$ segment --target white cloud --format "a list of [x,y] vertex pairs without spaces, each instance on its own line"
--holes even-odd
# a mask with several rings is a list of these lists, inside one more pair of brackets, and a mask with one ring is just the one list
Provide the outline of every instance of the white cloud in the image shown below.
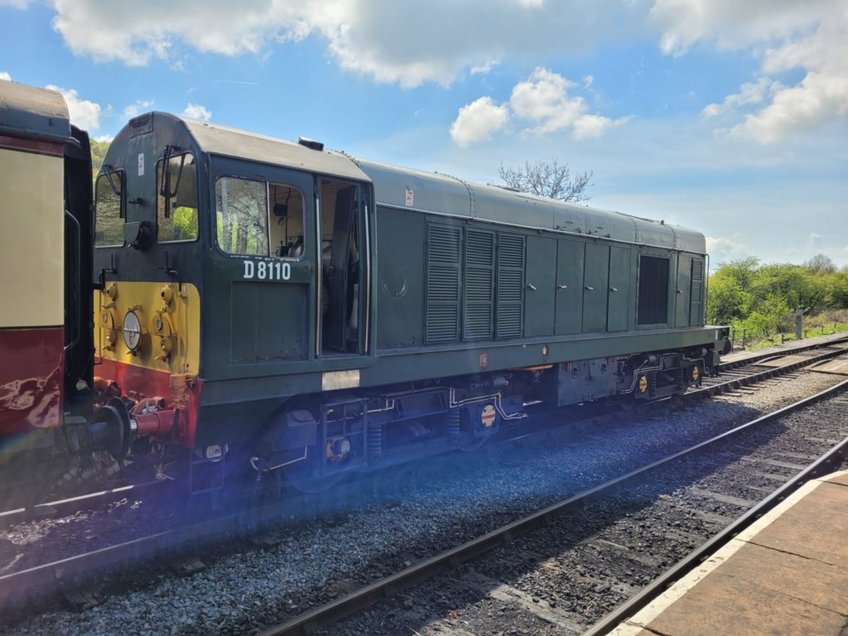
[[[764,143],[779,141],[789,135],[807,131],[837,119],[848,117],[848,4],[842,0],[745,0],[656,0],[650,15],[662,29],[661,48],[666,54],[679,55],[699,41],[711,41],[721,48],[749,49],[761,59],[761,76],[755,81],[742,85],[738,93],[727,96],[721,104],[710,104],[703,109],[704,116],[733,115],[741,122],[718,131]],[[804,71],[804,77],[793,86],[784,86],[774,76],[796,69]]]
[[706,237],[706,244],[707,252],[710,256],[711,270],[724,263],[731,261],[747,258],[753,255],[754,251],[742,241],[736,233],[730,236]]
[[189,0],[177,4],[166,0],[150,0],[142,13],[132,4],[94,0],[51,0],[57,14],[52,23],[74,53],[102,61],[119,60],[132,65],[145,65],[155,59],[176,59],[184,48],[226,55],[267,54],[276,43],[316,36],[324,40],[330,54],[341,68],[387,82],[413,87],[425,82],[450,83],[461,73],[473,69],[480,73],[491,68],[492,61],[517,56],[545,56],[583,50],[600,39],[629,37],[644,24],[644,10],[635,3],[622,4],[617,0],[598,0],[590,4],[575,0],[547,3],[540,0],[517,0],[493,3],[488,0],[466,0],[460,3],[435,3],[424,0],[302,0],[298,3],[282,0],[235,4],[225,0]]
[[743,3],[736,0],[656,0],[649,12],[650,17],[662,30],[660,45],[664,54],[681,55],[698,41],[709,40],[724,49],[744,49],[752,44],[784,38],[815,26],[821,19],[822,11],[839,4],[840,0],[747,0]]
[[122,112],[122,117],[125,119],[131,119],[142,113],[150,110],[154,104],[154,100],[138,100],[133,103],[125,107]]
[[186,117],[203,121],[210,121],[212,114],[205,106],[199,104],[195,104],[190,102],[186,106],[182,114]]
[[524,129],[525,134],[544,134],[565,131],[569,131],[574,139],[586,139],[601,136],[609,127],[626,122],[627,118],[614,120],[604,116],[588,112],[588,106],[583,97],[569,95],[568,90],[575,85],[564,77],[547,69],[537,67],[528,79],[516,84],[507,103],[497,106],[491,97],[483,97],[461,108],[458,116],[451,128],[451,137],[461,146],[466,147],[470,144],[490,138],[491,132],[503,128],[509,120],[523,121],[527,125]]
[[757,81],[743,84],[738,93],[727,96],[721,104],[712,103],[706,106],[702,112],[707,117],[716,117],[725,113],[732,113],[741,106],[759,105],[783,87],[781,83],[762,76]]
[[732,128],[729,132],[767,143],[777,141],[789,134],[806,131],[813,127],[823,124],[835,118],[848,116],[848,76],[836,77],[811,71],[798,85],[781,90],[775,94],[771,104],[756,113],[746,115],[745,122]]
[[30,0],[0,0],[0,7],[7,6],[18,9],[23,9],[27,8],[30,3]]
[[469,71],[471,75],[483,74],[487,74],[499,63],[495,60],[491,60],[481,64],[471,67]]
[[551,132],[569,127],[586,108],[582,97],[570,98],[567,94],[567,89],[574,85],[562,76],[542,68],[537,68],[526,81],[520,82],[514,87],[509,101],[511,109],[518,117],[537,122],[539,132]]
[[460,147],[466,147],[474,143],[490,138],[492,133],[504,127],[509,120],[509,113],[506,105],[496,105],[491,97],[481,97],[473,102],[460,108],[457,118],[453,123],[450,130],[451,137]]
[[100,105],[92,101],[81,99],[75,89],[65,89],[52,85],[48,85],[47,88],[61,93],[66,101],[68,108],[71,122],[82,129],[90,131],[97,129],[100,123],[100,117],[102,109]]
[[11,81],[11,75],[7,72],[0,72],[0,79],[8,81]]

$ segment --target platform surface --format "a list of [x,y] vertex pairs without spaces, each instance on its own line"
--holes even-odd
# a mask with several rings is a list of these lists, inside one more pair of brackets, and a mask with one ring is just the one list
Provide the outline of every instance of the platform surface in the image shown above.
[[690,636],[723,634],[848,636],[848,470],[809,482],[743,532],[638,613],[613,631],[616,636]]

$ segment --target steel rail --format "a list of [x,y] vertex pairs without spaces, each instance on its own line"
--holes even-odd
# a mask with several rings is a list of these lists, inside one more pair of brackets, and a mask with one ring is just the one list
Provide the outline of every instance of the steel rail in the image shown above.
[[720,370],[728,370],[749,364],[755,364],[766,359],[794,354],[848,342],[848,336],[838,336],[823,342],[805,344],[795,347],[788,347],[781,351],[772,351],[760,353],[755,353],[736,360],[721,362],[719,366]]
[[100,548],[95,550],[20,570],[0,576],[0,613],[26,603],[32,597],[57,591],[69,582],[76,582],[136,561],[154,556],[167,554],[192,542],[195,546],[202,542],[206,543],[250,530],[255,530],[270,522],[279,520],[284,513],[290,513],[298,506],[305,508],[309,505],[306,496],[302,495],[256,508],[250,508],[240,512],[210,519],[196,524],[183,526]]
[[599,497],[633,480],[644,476],[680,458],[698,451],[769,421],[776,419],[838,393],[848,388],[848,379],[830,388],[732,429],[700,443],[573,496],[419,563],[268,629],[262,632],[261,636],[277,636],[287,634],[307,634],[349,615],[372,605],[383,598],[390,597],[398,591],[459,565],[510,541],[515,537],[533,530],[590,499]]
[[12,525],[32,519],[36,519],[57,514],[71,514],[88,506],[97,505],[105,505],[127,497],[140,496],[152,490],[164,488],[170,485],[163,481],[155,480],[105,488],[86,493],[15,508],[0,513],[0,531]]
[[[281,515],[310,506],[306,496],[302,495],[263,506],[216,518],[192,525],[180,527],[131,540],[0,576],[0,610],[19,604],[29,593],[53,591],[66,583],[160,553],[165,553],[189,542],[202,540],[207,542],[248,530],[252,530],[279,519]],[[846,352],[838,349],[788,365],[768,370],[747,378],[739,378],[684,394],[683,398],[696,398],[732,389],[744,382],[749,383],[775,376]],[[540,519],[554,515],[558,505],[569,506],[586,497],[591,496],[637,475],[638,470],[616,480],[589,490],[549,509],[538,512]],[[152,483],[130,487],[122,487],[91,493],[93,499],[101,498],[108,501],[120,496],[126,496],[138,491],[138,486],[149,487],[156,485]],[[34,506],[29,511],[54,507],[65,510],[87,500],[88,495]],[[511,534],[505,530],[500,537],[492,537],[480,544],[489,550]],[[10,522],[12,517],[28,512],[20,509],[11,512],[6,522]],[[531,528],[532,520],[525,526],[516,526],[515,533],[522,527]],[[639,470],[648,470],[660,465],[656,463]],[[671,461],[675,456],[660,461]],[[0,514],[0,525],[5,520]]]
[[[756,383],[836,357],[848,354],[848,349],[834,349],[781,366],[772,368],[742,377],[738,377],[692,390],[681,396],[687,399],[710,396],[744,386]],[[784,354],[772,354],[756,359],[760,361],[769,358],[781,357],[804,351],[809,351],[821,347],[812,347],[808,349],[798,350]],[[745,364],[750,365],[756,365],[756,361],[746,359]]]
[[848,438],[846,438],[763,500],[706,542],[691,552],[630,599],[606,615],[589,629],[584,632],[582,636],[600,636],[608,633],[633,616],[663,593],[672,585],[695,569],[701,563],[764,515],[773,509],[807,482],[830,472],[848,458]]
[[[31,518],[37,518],[51,514],[67,514],[92,503],[110,503],[122,497],[129,496],[163,485],[162,481],[150,481],[105,488],[60,499],[19,506],[5,511],[0,511],[0,530]],[[810,358],[782,367],[773,368],[755,375],[732,379],[687,392],[683,397],[711,395],[776,376],[822,360]],[[721,370],[737,369],[742,366],[755,364],[761,360],[809,351],[848,341],[848,336],[824,342],[787,349],[785,353],[775,352],[750,356],[720,365]],[[825,352],[824,357],[834,357],[848,350]]]

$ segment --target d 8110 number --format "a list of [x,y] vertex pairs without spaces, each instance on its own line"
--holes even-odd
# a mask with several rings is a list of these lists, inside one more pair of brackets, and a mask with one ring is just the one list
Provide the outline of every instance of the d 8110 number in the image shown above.
[[268,280],[277,280],[286,281],[290,280],[291,274],[291,264],[283,261],[251,261],[245,260],[243,277],[245,279]]

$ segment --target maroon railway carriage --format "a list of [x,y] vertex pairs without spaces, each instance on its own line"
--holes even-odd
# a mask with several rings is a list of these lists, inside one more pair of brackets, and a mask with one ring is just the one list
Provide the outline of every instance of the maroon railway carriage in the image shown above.
[[0,425],[0,467],[23,450],[53,449],[64,424],[83,423],[91,408],[92,356],[91,300],[92,296],[90,203],[92,199],[91,163],[88,135],[70,125],[66,104],[60,93],[0,80],[0,267]]

